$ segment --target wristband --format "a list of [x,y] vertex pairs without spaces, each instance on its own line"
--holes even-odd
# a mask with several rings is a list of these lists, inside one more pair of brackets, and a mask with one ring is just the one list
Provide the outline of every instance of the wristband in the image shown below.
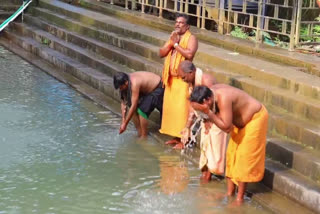
[[175,48],[180,44],[176,43],[174,44],[174,48]]

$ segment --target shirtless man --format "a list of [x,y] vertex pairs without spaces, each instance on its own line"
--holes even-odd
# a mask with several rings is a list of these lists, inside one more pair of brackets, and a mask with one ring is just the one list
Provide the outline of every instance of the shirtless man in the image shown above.
[[[227,137],[227,134],[220,129],[216,126],[210,121],[203,119],[201,123],[201,131],[200,150],[201,152],[199,164],[199,168],[201,169],[202,173],[201,179],[205,182],[211,181],[211,174],[219,175],[223,175],[225,166],[225,153]],[[201,85],[206,86],[209,88],[218,83],[213,76],[206,73],[203,73],[201,69],[195,67],[191,61],[184,60],[186,61],[181,62],[178,68],[178,74],[185,82],[189,84],[189,88],[190,94],[194,87]],[[191,132],[190,128],[197,116],[194,110],[190,107],[188,120],[184,129],[182,132],[182,137],[181,139],[182,143],[176,145],[175,148],[184,148],[184,144],[186,144],[190,138],[190,134]]]
[[242,204],[247,182],[257,182],[263,179],[264,173],[266,137],[267,131],[268,113],[265,107],[259,102],[243,91],[234,87],[222,84],[216,84],[210,88],[203,86],[199,86],[195,87],[190,97],[191,105],[194,109],[203,113],[209,117],[209,119],[225,132],[230,133],[230,140],[228,144],[226,163],[226,173],[228,190],[227,193],[229,197],[235,194],[235,185],[238,186],[237,202]]
[[192,61],[198,48],[198,43],[197,39],[189,30],[190,27],[188,23],[189,17],[183,14],[179,14],[176,19],[175,29],[171,34],[169,39],[161,49],[160,47],[159,53],[160,57],[166,57],[163,70],[162,77],[163,83],[165,87],[165,92],[163,102],[163,114],[160,132],[174,137],[174,139],[167,142],[165,144],[180,143],[181,132],[184,127],[187,120],[189,103],[187,99],[188,95],[188,86],[178,75],[177,69],[180,62],[184,61],[186,59]]
[[[115,89],[120,89],[121,99],[121,104],[122,122],[119,130],[119,134],[123,133],[126,129],[129,122],[132,118],[135,126],[137,130],[139,137],[144,138],[147,136],[147,128],[148,122],[147,120],[152,111],[156,108],[160,111],[160,118],[162,113],[162,108],[164,89],[162,88],[162,84],[160,76],[150,72],[143,72],[141,71],[128,74],[120,72],[114,75],[113,81]],[[126,111],[128,106],[129,108],[128,112]]]

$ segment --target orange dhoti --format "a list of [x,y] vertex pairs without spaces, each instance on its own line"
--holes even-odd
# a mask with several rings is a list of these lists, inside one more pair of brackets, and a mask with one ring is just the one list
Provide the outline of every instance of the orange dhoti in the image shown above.
[[200,148],[201,152],[199,164],[199,168],[201,169],[206,166],[211,173],[215,174],[220,175],[224,174],[225,162],[225,154],[226,148],[227,134],[220,129],[214,124],[212,124],[210,129],[208,133],[206,134],[205,124],[202,121],[201,135]]
[[249,123],[243,128],[239,129],[235,127],[230,134],[230,139],[228,145],[226,160],[226,177],[229,177],[237,185],[237,181],[244,182],[256,182],[261,181],[264,175],[265,165],[265,157],[266,139],[268,119],[268,113],[265,107],[262,106],[261,110],[255,114]]
[[188,84],[184,82],[181,78],[177,77],[172,77],[172,76],[168,78],[168,83],[165,89],[163,101],[163,105],[162,120],[160,132],[161,133],[181,138],[181,130],[185,127],[187,121],[188,115],[188,108],[189,104],[188,97],[189,96],[188,89]]

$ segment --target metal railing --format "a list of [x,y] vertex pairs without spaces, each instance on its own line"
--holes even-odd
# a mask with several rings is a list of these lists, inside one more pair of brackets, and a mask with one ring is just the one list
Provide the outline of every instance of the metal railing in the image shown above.
[[[316,4],[316,0],[136,0],[124,0],[124,6],[126,9],[139,10],[144,13],[148,10],[160,17],[164,17],[163,13],[183,13],[193,17],[194,25],[200,28],[204,29],[214,25],[216,30],[221,34],[228,34],[236,26],[250,31],[254,33],[256,42],[262,42],[266,33],[273,35],[275,37],[285,40],[289,43],[288,50],[293,50],[295,46],[299,44],[305,37],[319,37],[319,32],[314,31],[320,27],[320,21],[315,19],[313,16],[319,16],[320,10]],[[118,2],[121,0],[110,0],[111,5]],[[301,27],[307,33],[301,34]],[[306,19],[305,17],[312,17],[311,20]]]

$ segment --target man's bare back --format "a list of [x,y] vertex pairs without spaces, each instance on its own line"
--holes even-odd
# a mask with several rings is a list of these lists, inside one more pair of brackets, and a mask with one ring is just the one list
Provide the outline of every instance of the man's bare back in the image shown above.
[[135,72],[130,74],[131,86],[131,90],[134,91],[138,90],[139,91],[139,95],[143,95],[151,93],[159,84],[161,79],[160,76],[150,72],[146,72],[140,71],[142,72]]
[[258,112],[261,108],[261,104],[255,99],[240,89],[223,84],[216,84],[210,88],[213,89],[218,107],[220,111],[218,114],[221,118],[226,118],[226,122],[230,119],[230,121],[233,125],[239,128],[243,128],[252,118],[254,114]]

